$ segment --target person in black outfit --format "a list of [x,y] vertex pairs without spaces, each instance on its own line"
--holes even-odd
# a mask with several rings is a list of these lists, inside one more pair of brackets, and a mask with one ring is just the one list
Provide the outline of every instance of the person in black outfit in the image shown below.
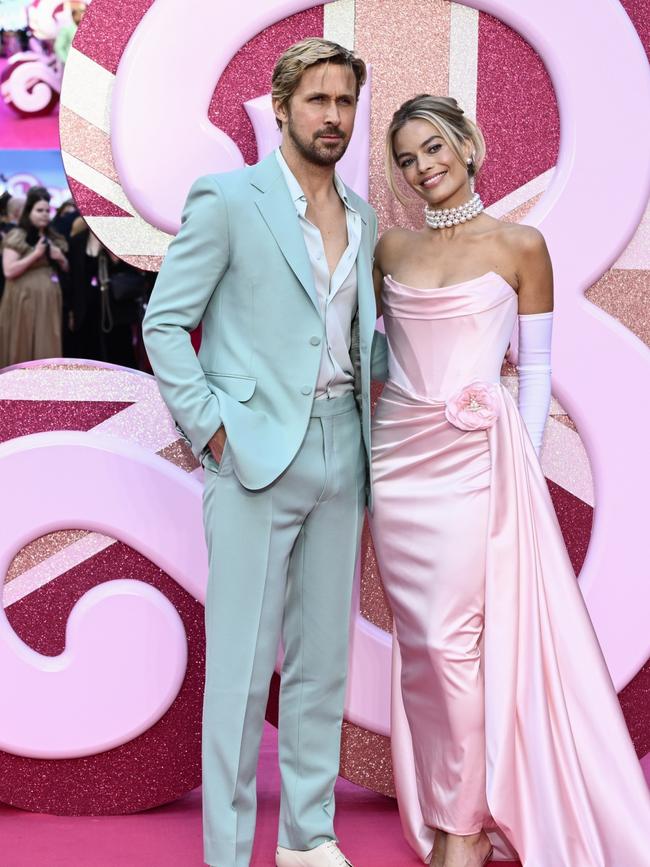
[[141,343],[141,318],[147,287],[145,275],[108,251],[92,233],[83,219],[79,217],[73,223],[70,239],[70,273],[69,288],[64,299],[67,330],[65,352],[66,356],[97,360],[138,369],[139,347]]

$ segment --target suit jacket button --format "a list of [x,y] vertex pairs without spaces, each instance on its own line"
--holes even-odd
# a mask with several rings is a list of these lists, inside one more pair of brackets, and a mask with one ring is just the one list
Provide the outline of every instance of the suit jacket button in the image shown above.
[[310,344],[313,346],[319,346],[321,342],[320,338],[316,336],[312,336],[310,339]]
[[311,395],[312,391],[311,387],[307,386],[303,386],[301,389],[301,393],[306,396]]

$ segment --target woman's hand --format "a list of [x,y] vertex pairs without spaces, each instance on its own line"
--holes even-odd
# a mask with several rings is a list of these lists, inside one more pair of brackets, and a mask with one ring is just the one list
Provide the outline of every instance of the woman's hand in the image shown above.
[[63,271],[68,271],[68,262],[66,257],[62,250],[57,246],[53,244],[50,244],[50,257],[52,261],[58,264]]
[[37,242],[31,255],[34,262],[41,260],[45,256],[47,252],[49,243],[45,237],[46,236],[40,236]]

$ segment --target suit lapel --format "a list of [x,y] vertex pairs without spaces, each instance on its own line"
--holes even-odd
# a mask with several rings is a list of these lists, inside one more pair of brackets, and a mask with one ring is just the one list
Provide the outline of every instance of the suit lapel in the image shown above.
[[255,168],[251,182],[261,193],[256,199],[256,204],[264,220],[275,239],[287,262],[311,299],[315,307],[319,310],[318,301],[311,264],[295,208],[274,153],[272,153]]

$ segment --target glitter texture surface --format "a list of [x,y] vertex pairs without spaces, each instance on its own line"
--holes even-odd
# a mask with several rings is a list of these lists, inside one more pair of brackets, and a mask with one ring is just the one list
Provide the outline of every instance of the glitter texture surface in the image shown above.
[[130,217],[131,215],[116,204],[108,200],[96,192],[75,179],[69,175],[68,178],[69,187],[79,210],[84,216],[97,216]]
[[552,178],[555,168],[552,168],[533,178],[521,186],[507,194],[491,204],[486,210],[488,214],[496,218],[501,218],[522,206],[534,198],[540,196],[547,188]]
[[395,796],[390,745],[390,739],[344,721],[342,728],[340,773],[348,780],[356,784],[391,797]]
[[455,98],[471,118],[476,117],[478,44],[478,28],[479,14],[477,10],[457,3],[451,3],[449,69],[449,95]]
[[[522,196],[521,186],[553,166],[557,157],[558,118],[551,84],[539,56],[513,31],[485,13],[479,13],[478,79],[476,86],[477,115],[487,137],[488,157],[478,186],[488,204],[515,192],[519,200],[502,215],[505,220],[522,219],[540,194],[538,189]],[[377,207],[382,230],[394,224],[421,226],[420,207],[407,214],[387,193],[383,167],[383,138],[390,117],[401,100],[425,90],[446,94],[449,80],[463,71],[463,86],[471,89],[471,75],[461,64],[474,65],[476,57],[459,58],[457,47],[450,58],[450,13],[454,6],[445,0],[409,0],[391,5],[390,16],[381,0],[356,0],[355,49],[374,67],[370,179],[372,203]],[[249,162],[255,160],[255,144],[242,101],[268,91],[272,63],[285,45],[304,35],[321,35],[323,10],[319,7],[282,22],[256,37],[233,59],[216,87],[210,108],[210,118],[233,137]],[[589,300],[617,318],[650,346],[648,305],[650,292],[646,258],[650,243],[650,229],[646,221],[617,266],[586,293]],[[128,39],[152,0],[94,0],[75,39],[75,46],[114,74]],[[341,769],[349,779],[387,793],[392,782],[388,741],[348,723],[344,724]],[[551,481],[549,485],[575,569],[581,564],[589,537],[592,513],[588,505]],[[650,751],[650,663],[621,694],[621,702],[640,756]],[[383,629],[389,630],[391,617],[381,585],[368,528],[363,529],[361,601],[363,615]],[[650,49],[650,5],[644,0],[622,0],[646,47]],[[173,438],[157,452],[188,472],[193,472],[191,462]],[[162,258],[143,246],[146,254],[125,256],[130,263],[156,271]],[[126,766],[126,779],[138,765],[155,781],[157,770],[149,768],[146,748]],[[120,243],[125,251],[134,230],[133,220],[122,219]],[[351,0],[328,6],[328,21],[347,6],[348,17]],[[556,428],[576,429],[567,415],[555,416]],[[557,459],[566,461],[566,444],[561,437],[557,440]],[[177,735],[181,750],[187,749],[181,727]],[[88,159],[105,159],[98,146]],[[114,395],[101,392],[104,400],[119,399]],[[474,52],[467,38],[464,52]],[[78,389],[79,399],[86,399],[84,389]],[[48,400],[48,393],[38,393],[39,399]],[[73,154],[83,161],[83,154],[77,149]],[[374,401],[381,389],[373,387]],[[88,798],[95,798],[88,783]],[[179,759],[177,772],[184,773]]]
[[426,91],[446,95],[448,88],[450,25],[450,4],[444,0],[429,0],[424,8],[421,0],[405,0],[390,5],[390,14],[386,14],[386,0],[366,0],[356,3],[355,51],[373,66],[373,92],[371,118],[370,168],[370,200],[378,213],[380,232],[394,225],[418,226],[422,225],[422,209],[419,203],[406,211],[387,189],[384,171],[384,138],[393,113],[405,99]]
[[559,120],[554,92],[544,65],[534,50],[517,34],[500,21],[484,13],[479,14],[479,37],[477,119],[486,139],[487,157],[476,186],[487,206],[554,165],[557,159],[559,140]]
[[33,433],[65,429],[72,430],[87,431],[114,415],[121,412],[132,404],[127,401],[116,402],[96,401],[46,401],[38,400],[0,400],[0,442],[22,435],[26,432]]
[[192,472],[200,466],[193,453],[185,441],[181,439],[177,439],[176,441],[157,452],[157,454],[187,472]]
[[[392,614],[384,592],[371,534],[366,520],[363,527],[361,545],[361,556],[360,609],[362,616],[375,625],[387,632],[392,632]],[[371,409],[373,413],[384,385],[377,382],[371,382]]]
[[170,419],[169,412],[156,392],[133,405],[117,415],[96,426],[95,432],[131,440],[151,451],[158,452],[169,445],[177,439],[178,433]]
[[145,733],[121,746],[94,756],[54,761],[24,758],[0,752],[0,801],[28,810],[65,815],[128,814],[174,800],[199,785],[201,717],[204,670],[203,606],[148,560],[124,544],[117,543],[6,609],[7,617],[19,636],[38,652],[52,656],[63,651],[66,625],[72,605],[92,587],[109,580],[125,577],[146,582],[159,589],[176,608],[181,616],[188,640],[188,663],[186,676],[178,695],[167,713]]
[[[57,578],[61,575],[113,544],[115,540],[111,537],[95,532],[88,532],[21,574],[10,583],[5,583],[3,597],[3,605],[7,608]],[[70,534],[83,531],[66,531]]]
[[[15,401],[23,400],[32,401],[40,400],[59,403],[85,401],[99,403],[104,402],[121,403],[123,409],[134,402],[158,393],[155,381],[152,376],[137,371],[90,361],[75,361],[67,362],[44,362],[30,363],[0,372],[0,399]],[[107,413],[103,418],[110,418],[112,413]],[[25,424],[26,433],[29,425]]]
[[323,6],[324,19],[323,28],[325,38],[338,43],[354,51],[355,33],[354,35],[356,4],[355,0],[337,0]]
[[7,583],[46,560],[87,535],[90,531],[82,530],[65,530],[48,534],[33,541],[24,547],[16,556],[10,565],[5,581]]
[[61,149],[94,168],[115,182],[119,181],[113,161],[109,136],[106,133],[86,121],[70,109],[62,105],[60,113],[59,125],[61,145]]
[[542,194],[538,194],[507,213],[502,216],[501,219],[506,222],[516,223],[522,221],[532,209],[539,200]]
[[583,565],[590,539],[593,519],[593,509],[588,505],[552,481],[547,478],[547,484],[574,571],[578,575]]
[[126,255],[121,257],[123,260],[137,268],[144,270],[155,272],[159,271],[163,261],[163,257],[159,256]]
[[577,427],[575,423],[567,414],[561,414],[554,417],[560,423],[577,433]]
[[82,22],[75,35],[73,44],[76,49],[102,66],[115,75],[121,57],[132,34],[145,13],[155,0],[93,0],[86,13]]
[[589,459],[579,434],[558,422],[552,417],[547,421],[542,452],[542,467],[547,478],[553,481],[585,503],[593,507],[595,500],[593,479]]
[[[139,0],[130,4],[123,0],[95,0],[75,38],[73,60],[77,78],[68,82],[65,89],[67,110],[61,126],[66,168],[72,193],[80,210],[89,218],[117,217],[121,218],[90,227],[110,249],[130,264],[152,271],[159,270],[164,253],[171,238],[163,233],[146,232],[143,220],[128,220],[128,204],[121,188],[116,183],[117,178],[111,155],[108,125],[101,126],[105,132],[86,122],[90,114],[97,118],[104,115],[96,108],[82,113],[86,121],[71,110],[86,101],[85,91],[77,87],[80,71],[92,62],[111,75],[115,74],[126,45],[153,0]],[[323,7],[317,6],[275,24],[256,36],[236,54],[215,86],[208,113],[209,119],[232,137],[248,162],[255,162],[257,157],[256,145],[251,125],[243,105],[244,101],[270,91],[271,72],[280,52],[304,36],[323,34]],[[108,118],[111,88],[104,87],[101,92]]]
[[650,722],[649,718],[650,700],[650,658],[645,665],[625,688],[618,695],[628,728],[638,756],[642,758],[650,753]]
[[585,293],[587,299],[603,310],[617,319],[645,343],[650,347],[650,271],[626,269],[622,270],[616,269],[608,272]]
[[[120,747],[91,757],[53,761],[24,758],[0,752],[0,801],[29,810],[69,815],[131,813],[176,799],[200,784],[200,738],[205,646],[203,606],[142,555],[122,543],[100,534],[71,528],[36,539],[18,553],[9,569],[9,583],[4,584],[3,601],[7,618],[19,637],[38,652],[52,657],[64,649],[66,624],[73,605],[91,588],[110,579],[127,578],[144,581],[158,588],[180,612],[188,639],[188,665],[185,680],[170,709],[148,731]],[[104,430],[157,451],[164,442],[163,456],[191,472],[192,464],[178,447],[178,438],[152,376],[122,368],[82,361],[50,362],[44,361],[9,369],[0,374],[0,440],[46,430]]]
[[[21,574],[9,584],[5,583],[3,597],[4,608],[7,608],[62,575],[69,570],[114,544],[115,540],[109,536],[105,536],[100,533],[87,533],[81,537]],[[71,533],[77,532],[72,529]]]
[[132,217],[94,216],[87,216],[86,221],[93,232],[108,245],[114,253],[124,259],[138,257],[143,262],[161,260],[166,253],[173,236],[161,231],[147,222],[136,214]]
[[241,150],[247,163],[251,164],[257,161],[257,149],[251,124],[243,106],[245,101],[270,92],[272,70],[280,54],[293,43],[305,37],[323,35],[323,6],[318,6],[292,16],[264,30],[242,47],[225,69],[214,92],[208,113],[209,120],[232,138]]
[[362,615],[369,621],[390,634],[392,631],[392,613],[382,585],[380,572],[376,557],[371,533],[366,520],[363,530],[361,544],[361,570],[360,607]]

